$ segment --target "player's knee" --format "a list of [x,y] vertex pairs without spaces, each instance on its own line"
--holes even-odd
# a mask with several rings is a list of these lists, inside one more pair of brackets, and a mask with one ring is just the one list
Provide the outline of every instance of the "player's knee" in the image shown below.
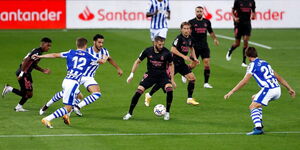
[[33,94],[32,92],[26,92],[26,96],[24,97],[28,98],[32,98]]
[[165,91],[168,92],[172,92],[173,91],[173,87],[171,86],[169,86],[165,88]]
[[141,89],[137,89],[136,92],[140,94],[143,94],[144,92],[145,91]]
[[196,80],[194,79],[195,80],[191,80],[188,82],[194,84]]

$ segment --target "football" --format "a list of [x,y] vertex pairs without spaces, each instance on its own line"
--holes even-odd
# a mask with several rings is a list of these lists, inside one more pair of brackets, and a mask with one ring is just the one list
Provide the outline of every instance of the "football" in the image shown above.
[[154,107],[154,111],[153,109],[155,115],[158,116],[162,116],[166,113],[166,109],[164,105],[162,104],[158,104]]

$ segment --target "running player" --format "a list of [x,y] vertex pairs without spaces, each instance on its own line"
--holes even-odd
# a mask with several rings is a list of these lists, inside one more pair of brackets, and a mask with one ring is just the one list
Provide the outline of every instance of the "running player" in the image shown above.
[[[170,120],[170,109],[173,97],[173,87],[176,87],[173,76],[174,76],[174,68],[172,56],[168,49],[164,47],[165,39],[159,36],[155,37],[154,46],[145,49],[138,58],[133,65],[130,76],[126,79],[129,84],[133,78],[135,72],[141,62],[147,57],[147,72],[145,73],[143,78],[139,85],[135,94],[132,98],[129,110],[127,114],[123,118],[123,120],[127,120],[131,118],[133,114],[133,111],[140,97],[144,91],[155,84],[156,84],[165,89],[166,93],[166,112],[164,116],[164,120]],[[171,69],[170,70],[170,77],[168,77],[167,68]]]
[[[108,57],[108,62],[116,68],[119,76],[123,74],[122,70],[112,58],[109,54],[109,53],[107,49],[103,47],[104,43],[104,36],[99,34],[96,34],[93,38],[93,46],[89,47],[86,51],[91,55],[98,59],[100,59],[104,57]],[[100,93],[100,89],[99,85],[94,78],[96,73],[96,71],[99,67],[100,66],[98,63],[97,65],[89,66],[86,72],[84,73],[82,78],[80,82],[80,85],[84,85],[90,93]],[[80,98],[76,99],[75,109],[74,107],[75,112],[78,116],[82,116],[80,109],[87,105],[88,105],[96,101],[99,97],[95,96],[90,99],[84,99],[81,103],[78,99],[83,98],[82,94],[78,95]],[[63,91],[59,91],[61,92],[58,92],[41,108],[39,112],[40,115],[44,114],[47,109],[54,103],[60,100],[63,96]],[[77,91],[77,95],[79,92],[80,91]]]
[[255,1],[253,0],[235,0],[234,3],[234,7],[233,5],[232,11],[234,23],[234,27],[235,41],[231,47],[228,51],[226,55],[226,60],[229,61],[231,60],[231,56],[233,51],[238,47],[239,47],[241,41],[241,37],[243,37],[244,44],[243,51],[243,56],[242,67],[247,67],[246,60],[245,51],[248,46],[248,42],[250,38],[252,28],[251,25],[251,18],[252,20],[256,19],[255,8],[256,8]]
[[148,4],[147,12],[146,15],[147,17],[151,17],[150,32],[150,36],[153,43],[154,43],[154,39],[157,35],[158,36],[165,38],[167,37],[168,26],[167,25],[167,18],[168,20],[170,19],[170,15],[169,0],[150,0]]
[[27,100],[33,96],[33,88],[32,84],[33,82],[31,74],[32,70],[35,69],[45,74],[49,74],[51,70],[47,69],[44,69],[38,66],[38,64],[40,60],[36,60],[32,59],[32,55],[36,54],[40,56],[43,52],[47,52],[51,47],[52,42],[50,38],[45,37],[41,39],[41,43],[39,48],[36,48],[26,55],[17,71],[16,70],[16,75],[21,89],[20,90],[12,87],[7,84],[5,85],[2,93],[2,97],[3,97],[10,92],[12,92],[16,94],[17,95],[21,96],[21,99],[17,105],[14,109],[17,112],[21,112],[28,111],[28,110],[23,108],[23,106],[27,101]]
[[[90,66],[96,63],[97,62],[102,64],[106,62],[106,59],[97,59],[85,51],[87,47],[87,40],[84,38],[78,38],[76,41],[77,50],[70,50],[66,52],[59,53],[55,53],[43,55],[37,55],[33,56],[37,59],[44,58],[66,58],[67,60],[67,74],[62,84],[63,90],[63,102],[65,106],[56,110],[55,112],[41,120],[44,125],[49,128],[53,128],[51,124],[51,120],[58,118],[63,116],[64,122],[69,125],[70,123],[69,116],[66,114],[70,113],[74,104],[75,98],[75,92],[78,90],[79,86],[79,82],[84,74],[88,68]],[[86,98],[90,98],[95,96],[101,97],[101,93],[93,93]]]
[[252,76],[253,76],[258,84],[262,88],[257,94],[252,96],[252,102],[249,108],[251,113],[251,117],[255,127],[252,132],[247,133],[247,135],[256,135],[263,134],[262,115],[262,106],[267,106],[269,101],[275,100],[279,98],[281,94],[281,89],[278,81],[287,88],[289,94],[293,97],[295,97],[296,93],[282,77],[274,71],[272,69],[268,62],[258,58],[257,50],[253,47],[247,48],[245,53],[251,63],[249,65],[246,74],[242,80],[229,92],[224,96],[224,99],[228,99],[233,93],[237,91],[245,85],[246,85]]
[[[187,104],[198,105],[199,103],[193,98],[193,94],[195,85],[196,78],[192,71],[191,70],[185,62],[185,61],[189,61],[191,63],[195,63],[195,64],[199,63],[198,59],[196,57],[195,52],[193,46],[192,37],[190,36],[191,30],[191,24],[187,22],[183,22],[180,27],[181,29],[181,34],[178,35],[174,41],[172,47],[171,46],[171,51],[173,54],[174,63],[175,67],[175,74],[179,73],[183,76],[188,79],[188,83],[187,92],[188,90]],[[159,86],[155,85],[151,90],[150,92],[145,94],[145,105],[148,106],[150,105],[151,98],[154,93],[160,88]],[[190,56],[192,57],[187,56],[189,52],[190,50]]]
[[[195,8],[195,12],[196,16],[194,19],[188,20],[191,25],[192,32],[191,36],[193,37],[193,40],[196,57],[199,58],[200,55],[204,64],[204,83],[203,87],[206,88],[214,88],[207,82],[209,82],[210,72],[210,50],[207,41],[207,32],[209,33],[213,40],[215,45],[219,46],[219,42],[212,28],[211,23],[209,20],[204,18],[204,13],[203,6],[199,6]],[[195,68],[197,64],[196,63],[192,63],[188,66],[192,69]],[[184,83],[185,81],[186,83],[186,78],[182,78]]]

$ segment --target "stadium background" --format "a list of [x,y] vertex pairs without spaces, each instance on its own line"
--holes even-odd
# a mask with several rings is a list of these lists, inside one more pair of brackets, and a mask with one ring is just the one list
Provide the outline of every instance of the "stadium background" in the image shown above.
[[[194,71],[198,80],[196,85],[195,98],[201,102],[201,106],[193,107],[185,104],[186,90],[186,85],[180,82],[180,76],[175,76],[178,87],[174,93],[174,102],[172,108],[171,120],[167,122],[155,116],[152,111],[154,104],[165,103],[165,95],[158,91],[150,108],[143,107],[143,95],[137,106],[133,120],[123,122],[122,117],[128,109],[131,97],[145,69],[145,61],[139,68],[135,75],[133,83],[127,85],[125,81],[130,72],[131,65],[143,49],[151,44],[148,30],[149,22],[139,13],[145,13],[146,0],[140,1],[82,1],[78,0],[68,1],[61,0],[45,1],[34,0],[30,1],[21,0],[9,1],[1,0],[0,5],[0,43],[1,47],[0,64],[0,85],[7,83],[19,87],[14,73],[22,59],[31,49],[37,47],[41,37],[48,36],[53,40],[53,46],[50,52],[59,52],[74,48],[75,37],[81,36],[91,39],[94,34],[99,33],[105,35],[105,47],[109,49],[112,56],[124,71],[123,77],[118,77],[114,68],[108,64],[103,65],[97,72],[96,80],[100,83],[103,96],[100,100],[83,110],[84,118],[72,116],[72,127],[65,126],[59,118],[53,121],[55,129],[50,130],[41,125],[40,121],[42,117],[38,115],[38,110],[53,94],[61,89],[61,82],[65,75],[65,61],[61,59],[51,60],[42,60],[40,66],[52,69],[52,75],[44,75],[37,71],[33,71],[34,89],[34,97],[23,106],[31,111],[23,113],[15,113],[13,108],[19,100],[18,96],[11,94],[0,100],[0,149],[148,149],[272,149],[300,149],[300,121],[299,98],[291,99],[283,87],[281,100],[272,103],[264,109],[264,120],[266,134],[262,136],[248,137],[243,134],[251,130],[252,124],[249,115],[248,107],[251,95],[259,90],[254,79],[238,93],[234,94],[229,101],[223,101],[223,95],[235,85],[244,75],[245,69],[240,67],[241,51],[237,49],[231,61],[227,62],[225,58],[226,51],[233,41],[219,37],[220,47],[213,46],[211,38],[207,38],[212,51],[212,76],[210,81],[215,89],[203,89],[202,64]],[[261,19],[253,22],[254,29],[251,41],[268,46],[272,49],[257,46],[260,56],[270,62],[273,68],[285,78],[294,88],[297,93],[300,89],[299,78],[300,74],[299,39],[299,18],[300,14],[297,7],[300,2],[295,0],[284,1],[276,0],[258,0],[257,9],[262,15]],[[200,3],[206,7],[206,15],[211,14],[211,20],[215,33],[227,37],[233,37],[232,22],[228,13],[233,5],[233,1],[188,1],[170,0],[170,6],[172,12],[166,47],[170,47],[172,41],[179,32],[178,27],[181,22],[194,17],[194,7]],[[62,105],[60,101],[48,110],[47,115]],[[221,14],[225,19],[219,20]],[[88,94],[82,87],[84,95]],[[30,20],[30,14],[34,19]]]

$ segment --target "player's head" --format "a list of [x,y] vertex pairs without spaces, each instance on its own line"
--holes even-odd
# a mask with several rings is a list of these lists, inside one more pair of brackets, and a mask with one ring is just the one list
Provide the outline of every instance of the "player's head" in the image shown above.
[[154,40],[154,45],[157,50],[160,51],[163,49],[165,41],[165,38],[164,38],[160,36],[156,36]]
[[87,47],[87,43],[88,43],[87,39],[83,38],[84,37],[80,37],[76,39],[76,43],[77,49],[85,50]]
[[258,57],[258,55],[256,49],[253,47],[248,47],[245,52],[245,55],[249,58],[254,58]]
[[181,33],[185,36],[189,36],[191,32],[191,24],[188,22],[182,22],[180,26],[181,30]]
[[195,9],[195,14],[198,19],[202,19],[203,15],[204,15],[204,11],[203,6],[197,6]]
[[45,37],[41,39],[41,45],[40,45],[43,51],[46,52],[51,48],[52,42],[50,38],[46,37]]
[[99,50],[103,47],[104,41],[104,36],[100,34],[96,34],[93,38],[94,43],[93,41],[95,48],[97,48]]

